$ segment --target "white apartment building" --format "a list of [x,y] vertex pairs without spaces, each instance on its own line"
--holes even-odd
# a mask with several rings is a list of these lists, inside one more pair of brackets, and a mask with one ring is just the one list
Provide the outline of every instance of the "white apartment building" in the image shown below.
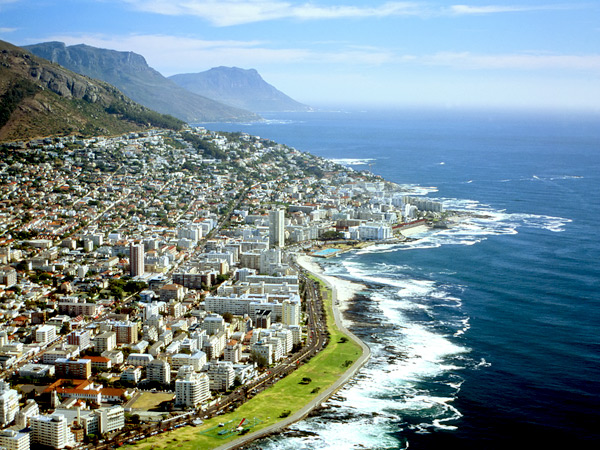
[[233,384],[235,377],[235,372],[233,368],[233,363],[228,361],[218,361],[210,363],[209,369],[207,373],[210,381],[210,390],[215,391],[227,391]]
[[251,351],[264,358],[267,366],[273,364],[273,353],[272,346],[269,342],[259,341],[251,346]]
[[93,340],[94,349],[101,353],[114,350],[116,347],[117,338],[116,332],[112,331],[107,331],[96,336]]
[[292,325],[296,326],[300,324],[300,319],[301,313],[300,302],[296,301],[284,300],[282,303],[282,318],[281,322],[286,325]]
[[175,405],[193,408],[210,398],[210,383],[208,375],[204,373],[197,373],[189,366],[183,366],[178,373],[178,377],[175,383]]
[[285,244],[285,238],[284,234],[285,230],[284,211],[283,209],[277,209],[269,212],[269,248],[282,248]]
[[19,410],[19,395],[17,391],[11,388],[9,383],[2,380],[0,380],[0,425],[5,426],[13,422]]
[[124,408],[118,405],[114,405],[116,406],[100,408],[94,411],[99,417],[100,429],[101,433],[107,433],[116,430],[122,429],[125,425]]
[[152,355],[143,353],[131,353],[128,357],[126,363],[129,365],[147,367],[150,362],[154,360],[154,358]]
[[47,344],[53,341],[56,337],[56,328],[50,325],[41,325],[36,331],[36,342],[43,344]]
[[2,430],[0,433],[0,448],[3,448],[7,450],[30,450],[30,438],[29,433],[25,433],[14,430]]
[[171,368],[170,364],[166,361],[155,359],[148,364],[146,368],[146,376],[148,380],[158,382],[162,384],[169,384],[171,380],[170,373]]
[[66,418],[62,415],[58,414],[54,414],[50,416],[42,415],[35,416],[31,418],[31,443],[37,443],[57,449],[61,449],[75,444],[74,437],[70,430]]

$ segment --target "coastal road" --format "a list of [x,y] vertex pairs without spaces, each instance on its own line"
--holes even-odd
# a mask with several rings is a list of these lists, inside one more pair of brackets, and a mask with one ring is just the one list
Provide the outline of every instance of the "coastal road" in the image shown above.
[[[332,395],[336,392],[355,375],[362,366],[367,362],[370,357],[370,348],[356,336],[346,329],[342,323],[339,309],[337,305],[337,292],[334,286],[325,279],[321,278],[318,273],[314,273],[304,266],[304,270],[324,281],[332,293],[332,307],[336,326],[343,331],[353,340],[361,346],[362,354],[354,364],[333,384],[319,395],[311,402],[303,407],[301,410],[277,423],[255,432],[250,433],[231,442],[218,447],[214,450],[226,450],[237,449],[250,442],[257,439],[282,430],[294,423],[305,418],[312,410],[319,406]],[[309,288],[308,291],[312,291],[313,295],[317,295],[313,288]],[[315,338],[319,339],[315,330]]]

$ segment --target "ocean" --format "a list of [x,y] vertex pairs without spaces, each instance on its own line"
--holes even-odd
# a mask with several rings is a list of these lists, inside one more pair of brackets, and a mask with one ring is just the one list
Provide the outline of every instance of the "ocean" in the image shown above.
[[343,317],[348,327],[371,347],[372,358],[356,377],[315,415],[292,426],[288,431],[256,442],[246,448],[274,450],[303,449],[401,449],[600,448],[600,240],[598,236],[600,213],[600,117],[575,114],[473,111],[349,111],[270,114],[262,124],[204,124],[208,129],[247,132],[349,165],[357,170],[368,170],[444,203],[445,208],[475,213],[452,229],[425,232],[410,243],[372,247],[320,262],[327,274],[367,285],[350,303]]

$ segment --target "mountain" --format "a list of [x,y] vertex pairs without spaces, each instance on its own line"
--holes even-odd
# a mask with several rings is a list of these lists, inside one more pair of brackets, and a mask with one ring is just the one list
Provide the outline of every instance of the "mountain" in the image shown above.
[[197,94],[218,100],[230,105],[256,112],[281,111],[307,111],[312,109],[294,100],[263,80],[259,73],[254,69],[247,70],[235,67],[217,67],[204,72],[189,74],[180,74],[168,77],[182,87]]
[[107,83],[80,75],[36,56],[21,48],[0,40],[0,140],[24,140],[36,137],[76,134],[87,135],[112,135],[155,127],[180,129],[185,123],[178,119],[152,111],[132,101],[117,89]]
[[176,117],[189,123],[217,121],[245,121],[260,120],[259,116],[251,112],[236,108],[188,91],[162,75],[147,64],[143,56],[132,52],[122,52],[94,47],[83,44],[68,46],[61,42],[48,42],[23,47],[36,55],[61,65],[75,72],[107,82],[115,86],[130,98],[153,110]]

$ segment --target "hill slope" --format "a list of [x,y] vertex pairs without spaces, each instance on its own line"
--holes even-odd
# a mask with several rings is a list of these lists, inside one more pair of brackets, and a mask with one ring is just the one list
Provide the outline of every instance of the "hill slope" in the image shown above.
[[174,75],[169,78],[185,89],[209,98],[218,99],[224,103],[256,112],[279,111],[307,111],[311,108],[294,100],[263,80],[259,73],[254,69],[247,70],[234,67],[217,67],[204,72],[192,74],[182,74]]
[[80,134],[84,135],[115,134],[144,129],[150,126],[180,129],[185,124],[180,120],[154,112],[132,101],[110,84],[79,75],[46,60],[35,56],[23,49],[0,40],[0,140],[24,140],[35,137],[55,135]]
[[105,81],[115,86],[133,100],[161,113],[168,114],[190,123],[196,122],[217,121],[260,120],[259,116],[251,112],[229,106],[188,91],[166,78],[147,64],[143,56],[132,52],[122,52],[83,45],[66,46],[63,42],[47,42],[23,47],[36,55],[56,63],[77,73]]

